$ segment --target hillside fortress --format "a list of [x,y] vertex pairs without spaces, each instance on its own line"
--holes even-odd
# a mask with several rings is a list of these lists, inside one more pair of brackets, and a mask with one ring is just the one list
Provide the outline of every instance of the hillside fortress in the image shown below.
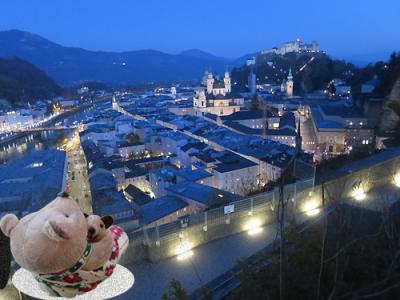
[[319,48],[317,43],[314,41],[310,43],[303,43],[299,38],[294,41],[284,43],[279,47],[275,47],[271,49],[266,49],[261,51],[261,54],[273,54],[284,55],[287,53],[295,52],[296,53],[309,53],[322,52]]

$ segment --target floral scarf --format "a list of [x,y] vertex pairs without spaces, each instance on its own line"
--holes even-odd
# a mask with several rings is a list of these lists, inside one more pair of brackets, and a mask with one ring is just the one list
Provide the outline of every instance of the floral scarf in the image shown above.
[[68,269],[60,272],[48,274],[34,274],[36,280],[48,291],[55,296],[70,297],[88,292],[96,288],[104,280],[111,276],[121,256],[125,251],[128,245],[128,238],[121,228],[113,224],[109,229],[113,235],[113,246],[111,255],[109,259],[101,268],[91,271],[87,271],[81,270],[91,252],[92,244],[88,243],[80,258],[75,265]]

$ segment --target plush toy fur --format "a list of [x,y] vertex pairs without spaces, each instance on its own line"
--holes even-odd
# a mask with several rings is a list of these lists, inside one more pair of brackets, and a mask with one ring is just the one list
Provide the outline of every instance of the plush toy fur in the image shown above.
[[82,268],[84,270],[94,270],[99,268],[105,264],[110,256],[112,251],[113,243],[114,238],[111,232],[108,228],[112,225],[113,221],[112,216],[105,216],[101,217],[97,215],[85,215],[88,227],[88,241],[92,243],[92,251],[91,255],[86,263]]
[[27,215],[20,220],[15,215],[9,214],[3,217],[0,222],[0,227],[4,234],[10,238],[11,251],[13,256],[19,265],[24,268],[36,273],[52,273],[61,271],[71,266],[78,260],[86,246],[87,242],[87,227],[86,220],[77,203],[70,198],[64,197],[58,197],[40,210],[34,213]]
[[[88,242],[88,226],[87,221],[76,202],[65,194],[63,194],[37,212],[28,215],[20,220],[14,215],[10,214],[3,217],[0,221],[0,230],[10,239],[11,251],[17,263],[22,267],[34,273],[37,280],[45,286],[48,291],[58,296],[71,297],[81,294],[94,288],[111,274],[118,260],[127,247],[128,243],[127,235],[117,226],[112,226],[103,233],[103,237],[94,243]],[[96,217],[91,217],[90,222],[97,220],[94,224],[101,224]]]
[[105,216],[101,217],[97,215],[90,215],[84,214],[86,218],[88,227],[88,241],[93,243],[101,241],[106,235],[107,233],[107,229],[113,224],[113,220],[111,216]]

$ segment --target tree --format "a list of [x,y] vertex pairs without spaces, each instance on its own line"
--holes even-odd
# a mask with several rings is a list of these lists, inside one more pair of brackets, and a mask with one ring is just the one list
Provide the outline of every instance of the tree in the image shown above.
[[130,143],[135,144],[140,142],[140,138],[137,134],[133,133],[129,133],[126,137],[129,142]]
[[[379,299],[386,300],[400,298],[400,284],[398,279],[400,275],[400,251],[398,247],[400,236],[400,208],[399,204],[383,210],[383,213],[339,203],[330,212],[326,221],[326,229],[320,222],[309,225],[305,230],[299,230],[295,223],[285,227],[285,234],[287,242],[287,267],[289,271],[285,275],[285,296],[287,300],[302,299],[310,300],[321,299]],[[280,265],[281,256],[277,248],[271,252],[266,250],[255,259],[238,262],[240,287],[231,293],[228,299],[279,299],[280,295],[279,281]],[[325,237],[324,247],[320,237]]]
[[11,104],[15,105],[22,102],[28,102],[29,100],[44,99],[48,99],[60,94],[62,90],[46,73],[40,70],[33,65],[23,60],[16,58],[5,59],[7,58],[0,58],[0,98],[5,98],[11,102]]
[[172,279],[170,283],[170,291],[168,292],[163,294],[161,298],[163,300],[187,300],[190,298],[189,297],[179,281],[175,279]]

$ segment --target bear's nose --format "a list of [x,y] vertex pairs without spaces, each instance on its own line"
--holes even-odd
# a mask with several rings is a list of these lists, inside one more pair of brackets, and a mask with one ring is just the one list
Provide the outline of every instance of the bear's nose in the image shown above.
[[90,235],[94,235],[95,234],[95,230],[92,226],[91,229],[90,227],[88,231]]

